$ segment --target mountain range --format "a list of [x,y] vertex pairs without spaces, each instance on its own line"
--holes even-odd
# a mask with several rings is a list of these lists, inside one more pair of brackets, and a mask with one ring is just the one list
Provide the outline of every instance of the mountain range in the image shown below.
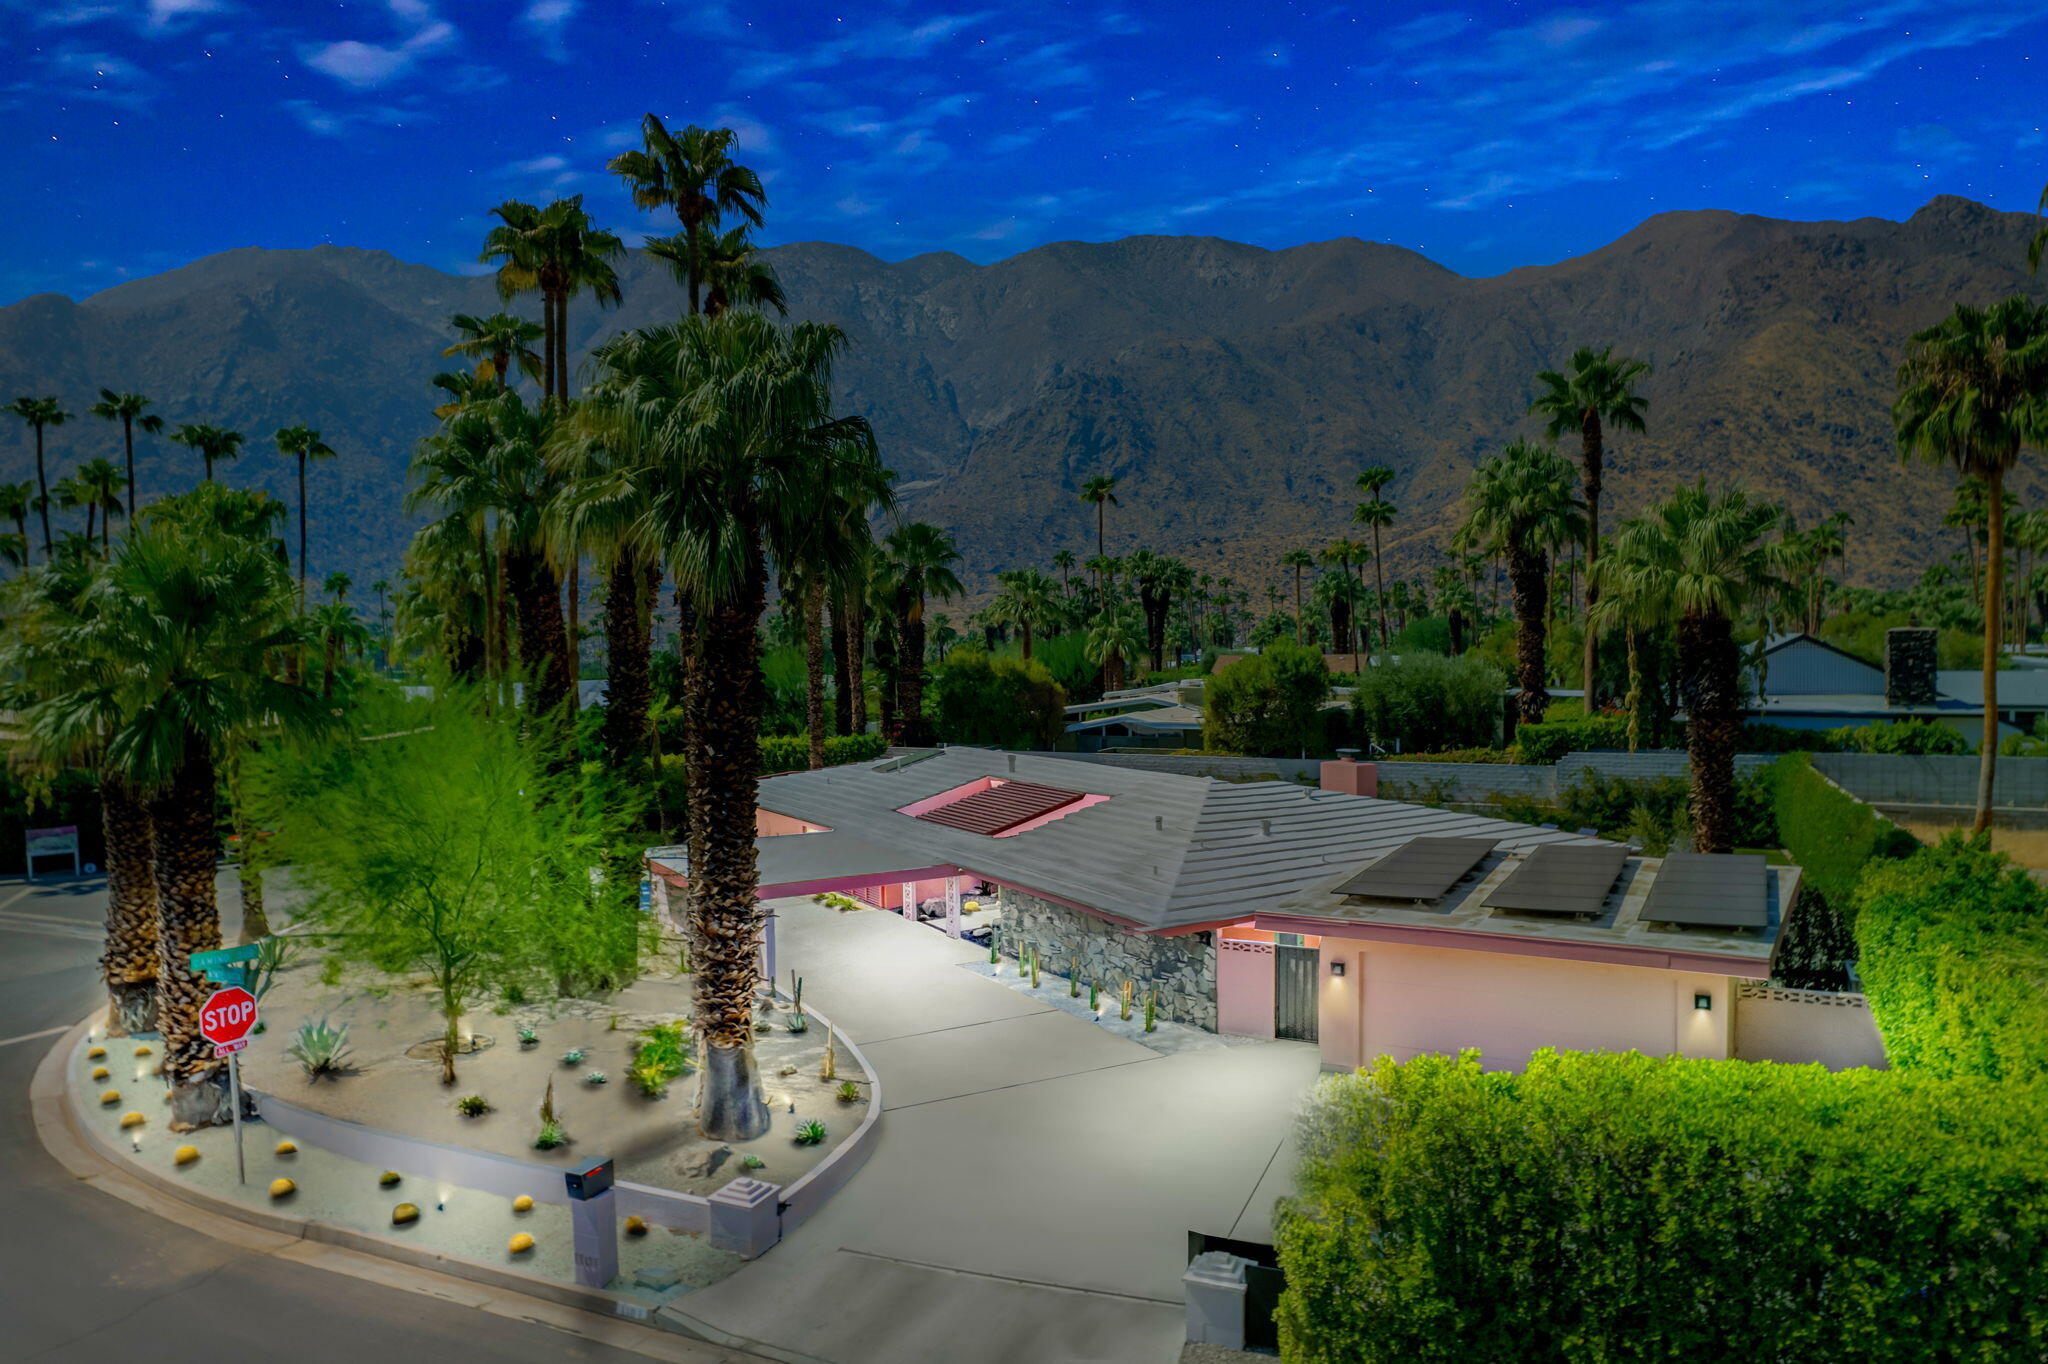
[[[1536,426],[1525,410],[1539,369],[1561,365],[1576,345],[1610,345],[1651,362],[1647,432],[1613,439],[1605,521],[1692,479],[1737,484],[1784,503],[1804,522],[1847,508],[1852,579],[1897,584],[1949,551],[1955,532],[1940,529],[1952,476],[1900,464],[1887,411],[1906,336],[1966,302],[2048,289],[2024,270],[2023,247],[2037,220],[1945,195],[1903,221],[1799,222],[1713,211],[1663,213],[1587,256],[1467,279],[1409,250],[1347,238],[1273,251],[1213,238],[1152,236],[1047,245],[986,266],[943,252],[890,263],[848,246],[800,242],[768,251],[797,317],[837,322],[851,341],[837,376],[846,409],[868,415],[899,482],[900,516],[938,522],[957,534],[972,588],[998,569],[1093,553],[1095,521],[1076,491],[1099,473],[1120,479],[1108,526],[1112,554],[1147,545],[1252,586],[1281,582],[1280,555],[1347,535],[1357,469],[1390,464],[1399,518],[1385,542],[1390,571],[1419,573],[1436,560],[1472,465]],[[223,476],[288,496],[291,473],[268,433],[300,421],[321,429],[341,454],[312,472],[314,571],[393,578],[411,526],[402,506],[409,453],[428,430],[450,313],[496,311],[493,284],[365,249],[236,249],[78,300],[46,293],[0,308],[0,395],[57,393],[79,419],[49,434],[51,478],[96,455],[119,456],[118,430],[82,415],[101,385],[149,394],[169,422],[210,421],[249,433],[251,450]],[[623,306],[571,305],[570,330],[577,354],[619,329],[673,318],[681,290],[637,251],[621,267]],[[140,439],[137,476],[145,499],[194,482],[198,456],[154,438]],[[0,477],[32,476],[27,433],[14,422],[0,432]],[[2040,462],[2016,486],[2031,505],[2048,489]]]

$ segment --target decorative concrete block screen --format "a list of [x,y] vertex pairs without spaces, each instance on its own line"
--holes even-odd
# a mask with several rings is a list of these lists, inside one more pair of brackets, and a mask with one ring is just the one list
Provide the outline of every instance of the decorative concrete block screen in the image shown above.
[[997,897],[1003,916],[1000,944],[1006,954],[1035,947],[1043,970],[1063,977],[1074,968],[1083,982],[1096,981],[1106,998],[1113,998],[1125,979],[1134,983],[1134,1015],[1149,991],[1156,990],[1158,1016],[1213,1031],[1217,1028],[1216,951],[1209,933],[1151,936],[1128,932],[1093,915],[1003,886]]
[[1735,1056],[1740,1060],[1822,1064],[1833,1070],[1861,1067],[1880,1069],[1888,1067],[1883,1045],[1863,994],[1790,989],[1750,980],[1737,983],[1734,1005]]
[[[1813,767],[1859,800],[1872,804],[1974,807],[1980,760],[1976,756],[1857,754],[1815,754]],[[1996,764],[1994,805],[2015,810],[2038,810],[2048,806],[2048,758],[2003,758]]]

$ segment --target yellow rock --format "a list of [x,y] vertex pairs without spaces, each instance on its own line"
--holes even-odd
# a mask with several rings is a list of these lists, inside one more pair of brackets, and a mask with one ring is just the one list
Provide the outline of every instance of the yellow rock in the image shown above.
[[199,1157],[199,1149],[189,1144],[177,1147],[174,1153],[174,1163],[182,1166],[196,1161]]
[[279,1141],[274,1149],[276,1155],[287,1156],[296,1154],[298,1149],[292,1140],[287,1139]]
[[280,1199],[290,1195],[296,1191],[296,1184],[292,1179],[280,1177],[272,1181],[269,1187],[270,1196],[274,1199]]
[[111,1105],[119,1102],[121,1096],[119,1090],[109,1089],[100,1094],[100,1102],[104,1105]]
[[121,1117],[119,1125],[124,1129],[143,1125],[146,1120],[144,1115],[138,1111],[130,1111]]
[[93,1068],[91,1074],[91,1078],[95,1081],[102,1081],[108,1078],[110,1074],[109,1068],[103,1066]]
[[637,1216],[630,1216],[625,1220],[624,1229],[626,1234],[632,1236],[644,1236],[648,1229],[644,1219]]
[[152,1048],[146,1045],[139,1045],[135,1049],[133,1054],[138,1057],[145,1057],[152,1054]]
[[978,900],[969,899],[962,902],[962,911],[966,913],[980,912],[981,906]]
[[386,1170],[379,1177],[379,1185],[386,1188],[395,1186],[401,1182],[402,1177],[398,1172]]
[[510,1238],[508,1242],[508,1251],[513,1254],[521,1254],[532,1250],[535,1244],[534,1238],[530,1235],[525,1233],[519,1233]]
[[397,1225],[406,1225],[417,1221],[420,1215],[420,1210],[417,1205],[409,1202],[397,1204],[392,1213],[392,1224]]
[[528,1213],[534,1208],[534,1199],[529,1195],[521,1194],[512,1201],[512,1208],[515,1213]]
[[88,1059],[93,1059],[95,1060],[103,1058],[107,1055],[106,1048],[102,1046],[92,1046],[86,1054]]

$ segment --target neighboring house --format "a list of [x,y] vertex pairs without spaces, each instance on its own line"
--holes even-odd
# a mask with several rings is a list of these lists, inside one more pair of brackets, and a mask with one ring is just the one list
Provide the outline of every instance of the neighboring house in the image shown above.
[[1202,711],[1203,685],[1199,678],[1107,692],[1098,700],[1068,705],[1065,710],[1070,719],[1064,731],[1073,737],[1077,752],[1094,752],[1106,748],[1135,747],[1170,749],[1202,748]]
[[[1789,728],[1828,729],[1919,718],[1949,725],[1974,742],[1981,737],[1984,711],[1981,669],[1939,669],[1934,629],[1910,627],[1887,631],[1885,667],[1876,666],[1809,634],[1778,634],[1766,643],[1760,663],[1749,671],[1749,718]],[[2048,709],[2048,669],[2016,667],[1998,673],[1998,703],[2001,733],[2027,732]]]
[[[1335,674],[1352,674],[1358,668],[1376,666],[1370,651],[1361,650],[1354,665],[1354,654],[1326,652],[1323,656],[1326,671]],[[1211,669],[1212,674],[1221,672],[1241,659],[1251,656],[1253,651],[1239,651],[1219,654]]]
[[[1323,790],[1278,781],[1242,783],[956,747],[771,778],[760,783],[759,892],[764,900],[837,891],[958,935],[968,915],[981,924],[994,902],[996,942],[1009,957],[1028,947],[1055,976],[1072,970],[1113,997],[1126,979],[1168,1019],[1234,1034],[1318,1041],[1326,1066],[1348,1068],[1376,1055],[1481,1048],[1493,1066],[1518,1067],[1536,1047],[1563,1046],[1721,1057],[1735,1055],[1735,985],[1767,978],[1800,872],[1751,858],[1638,858],[1621,845],[1550,829],[1374,798],[1371,764],[1325,763]],[[659,904],[686,881],[687,863],[677,849],[648,853]],[[772,917],[764,969],[774,971]]]

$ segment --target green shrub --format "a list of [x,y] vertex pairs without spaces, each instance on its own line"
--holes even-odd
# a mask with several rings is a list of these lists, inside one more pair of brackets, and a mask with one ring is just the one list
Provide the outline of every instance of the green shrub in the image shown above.
[[1769,789],[1779,842],[1802,870],[1805,888],[1822,896],[1837,912],[1850,913],[1858,880],[1871,860],[1906,857],[1920,847],[1914,838],[1824,778],[1802,753],[1779,758],[1770,768]]
[[[763,735],[760,740],[759,769],[763,775],[808,769],[809,763],[809,742],[807,734],[790,735]],[[867,761],[881,758],[888,746],[886,737],[879,734],[827,736],[825,743],[825,759],[828,766]]]
[[1278,1247],[1287,1285],[1278,1312],[1282,1357],[1298,1364],[1415,1364],[1420,1361],[1830,1360],[1830,1364],[1924,1364],[2041,1358],[2048,1322],[2038,1268],[2048,1261],[2048,1164],[2037,1157],[2039,1133],[2048,1129],[2048,1088],[1823,1067],[1538,1051],[1521,1075],[1482,1071],[1477,1055],[1424,1056],[1323,1082],[1299,1126],[1298,1194],[1277,1212]]
[[684,1073],[689,1063],[690,1041],[686,1025],[679,1020],[655,1025],[642,1032],[633,1063],[629,1070],[629,1079],[648,1097],[660,1097],[666,1093],[669,1082]]
[[1915,719],[1833,729],[1826,734],[1834,751],[1910,755],[1964,755],[1975,751],[1974,745],[1957,730],[1935,721]]
[[1057,742],[1064,728],[1067,692],[1040,661],[991,655],[978,645],[959,645],[930,670],[924,706],[938,738],[945,742],[1005,748],[1049,749]]
[[295,1040],[286,1052],[299,1062],[307,1079],[316,1079],[324,1075],[338,1074],[347,1067],[350,1049],[347,1039],[348,1024],[332,1025],[324,1018],[317,1021],[310,1020],[302,1023],[297,1030]]
[[466,1095],[457,1100],[456,1107],[462,1116],[473,1118],[492,1112],[492,1105],[482,1095]]
[[1519,751],[1513,747],[1503,748],[1479,747],[1452,749],[1432,752],[1404,753],[1384,757],[1378,760],[1386,762],[1514,764],[1520,760]]
[[1627,725],[1625,717],[1596,716],[1519,725],[1513,734],[1521,762],[1533,765],[1554,764],[1567,753],[1577,751],[1620,750],[1627,748]]
[[2048,888],[1981,841],[1955,834],[1905,860],[1874,865],[1863,877],[1856,896],[1855,934],[1860,953],[1859,969],[1892,1066],[1947,1077],[2048,1078]]
[[1361,737],[1384,748],[1405,754],[1416,750],[1471,748],[1489,745],[1498,737],[1506,678],[1496,666],[1474,655],[1455,658],[1419,652],[1365,670],[1355,684],[1352,711]]
[[1744,753],[1779,754],[1794,752],[1837,752],[1840,746],[1832,736],[1839,732],[1794,728],[1759,722],[1744,723],[1738,740],[1737,751]]
[[1262,653],[1244,656],[1205,683],[1204,747],[1208,752],[1271,757],[1321,754],[1325,740],[1321,707],[1331,688],[1322,655],[1317,650],[1281,643]]
[[827,1127],[822,1121],[811,1119],[800,1123],[796,1128],[794,1138],[798,1145],[819,1145],[827,1138]]

